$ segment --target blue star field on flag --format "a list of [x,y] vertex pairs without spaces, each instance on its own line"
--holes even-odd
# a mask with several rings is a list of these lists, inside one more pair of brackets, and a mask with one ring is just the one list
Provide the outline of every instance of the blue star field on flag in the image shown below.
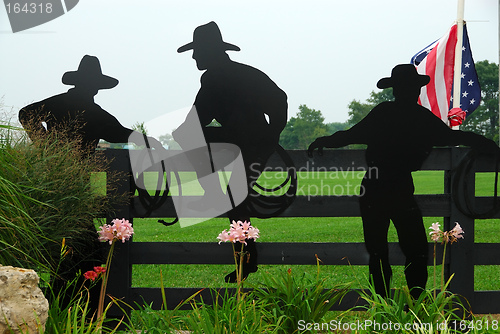
[[[463,32],[462,63],[461,70],[461,84],[460,103],[460,107],[466,114],[468,116],[479,106],[481,99],[481,90],[477,74],[475,68],[466,27],[464,23]],[[452,96],[450,103],[450,109],[452,108],[453,100]]]

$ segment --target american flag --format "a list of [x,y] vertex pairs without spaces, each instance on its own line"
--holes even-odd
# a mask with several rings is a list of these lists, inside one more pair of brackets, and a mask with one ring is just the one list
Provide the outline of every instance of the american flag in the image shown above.
[[[412,57],[411,63],[415,65],[419,73],[429,75],[431,79],[430,83],[422,88],[419,99],[419,103],[430,110],[447,124],[449,124],[449,112],[452,108],[453,104],[452,98],[453,86],[453,74],[455,54],[455,48],[457,41],[457,26],[455,23],[450,29],[447,34],[440,39],[432,43]],[[481,92],[475,68],[465,23],[463,29],[462,59],[461,74],[461,94],[460,107],[466,114],[466,116],[471,114],[479,105],[481,96]]]

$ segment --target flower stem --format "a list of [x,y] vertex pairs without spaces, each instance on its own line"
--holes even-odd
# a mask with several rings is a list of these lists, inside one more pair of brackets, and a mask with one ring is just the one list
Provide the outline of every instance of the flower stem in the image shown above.
[[445,262],[446,248],[447,242],[445,242],[444,245],[442,261],[441,276],[441,291],[444,291],[444,270]]
[[241,249],[239,253],[239,268],[238,266],[236,267],[237,281],[237,300],[240,301],[242,285],[242,275],[244,256],[244,243],[241,243]]
[[434,243],[433,256],[433,260],[434,278],[433,290],[434,300],[436,297],[436,288],[437,290],[436,283],[436,248],[437,243],[435,241]]
[[110,248],[106,262],[106,270],[103,275],[103,278],[101,283],[101,287],[98,306],[97,319],[100,320],[102,316],[104,307],[104,301],[106,293],[108,279],[110,271],[110,267],[112,256],[114,249],[116,240],[113,240]]
[[233,250],[233,256],[235,264],[236,272],[238,271],[238,264],[237,257],[238,255],[235,249],[234,243],[231,243]]

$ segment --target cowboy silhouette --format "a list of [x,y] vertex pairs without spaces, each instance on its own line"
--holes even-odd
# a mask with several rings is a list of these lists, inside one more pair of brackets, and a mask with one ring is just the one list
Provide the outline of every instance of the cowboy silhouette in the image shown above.
[[[102,74],[100,63],[97,57],[86,55],[82,58],[77,71],[65,72],[61,79],[64,84],[75,86],[66,92],[26,106],[19,111],[19,119],[31,140],[36,141],[52,132],[63,133],[68,140],[77,142],[83,158],[94,153],[100,139],[115,143],[128,143],[130,137],[137,141],[138,146],[144,142],[145,136],[135,131],[122,126],[117,119],[94,102],[94,96],[102,89],[109,89],[115,87],[118,83],[117,79]],[[65,281],[72,281],[79,270],[83,273],[89,270],[93,270],[94,266],[100,266],[105,260],[94,224],[91,219],[86,227],[91,238],[87,238],[73,247],[74,250],[71,263],[62,261],[58,275],[63,279],[57,279],[53,284],[54,290],[64,289]],[[98,291],[92,291],[91,308],[97,309]],[[150,145],[158,149],[164,149],[155,138],[146,137]]]
[[[66,92],[29,105],[21,109],[18,118],[32,140],[36,140],[37,136],[41,136],[52,131],[62,131],[72,139],[79,141],[82,153],[92,153],[101,139],[114,143],[128,143],[130,138],[142,138],[142,135],[130,137],[135,131],[121,125],[117,119],[94,102],[94,96],[102,89],[110,89],[118,85],[118,80],[109,76],[102,74],[100,63],[97,57],[86,55],[82,58],[77,71],[65,72],[62,78],[63,84],[75,86]],[[156,139],[148,137],[150,144],[156,148],[163,148]],[[137,144],[142,144],[138,140]]]
[[365,243],[369,256],[369,270],[377,293],[383,296],[387,296],[392,271],[389,264],[387,234],[391,219],[396,228],[400,246],[406,258],[405,275],[407,283],[413,297],[418,298],[427,281],[427,262],[428,258],[427,235],[423,223],[421,212],[414,198],[414,186],[411,172],[419,169],[429,154],[433,146],[466,145],[484,153],[498,154],[499,148],[494,142],[474,133],[452,130],[429,110],[421,106],[417,103],[421,87],[429,83],[431,77],[418,74],[414,66],[410,64],[402,64],[393,68],[391,76],[380,79],[376,86],[381,89],[392,87],[395,101],[381,103],[371,110],[365,118],[348,130],[337,132],[330,136],[317,138],[308,148],[309,156],[317,147],[321,151],[323,147],[336,148],[352,144],[367,144],[366,160],[369,167],[376,167],[378,173],[367,173],[362,182],[364,193],[359,200],[363,226]]
[[[238,46],[223,41],[221,33],[215,21],[195,28],[192,41],[176,50],[180,53],[193,49],[193,57],[199,70],[205,71],[201,78],[201,87],[196,97],[193,108],[182,125],[172,135],[184,150],[189,146],[189,133],[185,133],[191,121],[200,122],[206,143],[231,143],[237,145],[240,149],[244,160],[247,183],[250,188],[261,174],[266,162],[278,145],[280,134],[287,122],[287,95],[268,76],[259,70],[250,66],[232,61],[225,51],[241,51]],[[212,201],[212,205],[216,206],[219,199],[223,197],[219,178],[200,178],[210,172],[210,160],[194,162],[201,186]],[[247,278],[248,274],[257,270],[257,252],[252,239],[244,248],[251,256],[243,265],[243,276]],[[246,200],[228,213],[230,221],[250,220]],[[236,273],[232,272],[224,278],[228,282],[236,282]],[[215,119],[221,126],[209,126]]]

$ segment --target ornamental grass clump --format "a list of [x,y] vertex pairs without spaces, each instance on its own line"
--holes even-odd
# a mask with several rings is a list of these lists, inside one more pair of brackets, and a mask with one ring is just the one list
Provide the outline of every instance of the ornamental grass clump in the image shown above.
[[332,306],[341,301],[350,288],[350,284],[338,284],[331,287],[327,287],[326,282],[326,278],[320,278],[320,260],[316,254],[317,268],[317,274],[313,275],[306,272],[295,273],[291,268],[277,275],[273,276],[267,274],[263,276],[263,281],[258,286],[254,286],[253,297],[265,306],[262,311],[266,321],[276,323],[279,325],[277,329],[277,333],[292,333],[297,332],[298,327],[301,322],[308,323],[321,323]]
[[[105,179],[110,185],[117,180],[118,175],[108,171],[108,163],[101,153],[87,155],[82,153],[78,140],[70,140],[63,134],[53,132],[30,142],[21,130],[5,126],[0,129],[1,134],[0,161],[1,168],[0,175],[0,202],[6,205],[0,205],[0,262],[5,265],[14,265],[37,270],[41,268],[55,274],[58,267],[67,273],[73,271],[77,263],[73,263],[71,259],[80,259],[86,256],[84,249],[89,242],[97,237],[93,221],[102,216],[103,212],[111,207],[112,202],[123,202],[125,195],[113,197],[108,193],[106,197]],[[61,264],[60,247],[63,238],[71,250]],[[59,271],[56,275],[65,275]]]
[[271,308],[265,302],[254,297],[252,293],[243,294],[239,296],[230,293],[226,290],[224,293],[211,289],[213,304],[206,304],[202,298],[198,301],[191,301],[192,311],[182,318],[183,327],[193,333],[211,333],[215,334],[238,333],[244,334],[265,333],[283,333],[279,329],[282,319],[276,318],[270,319],[266,317],[267,311]]
[[[435,297],[431,290],[423,290],[418,299],[413,298],[407,286],[393,289],[391,298],[383,297],[375,292],[375,290],[370,283],[368,291],[362,291],[361,296],[368,304],[362,307],[366,310],[367,319],[364,321],[365,327],[359,333],[457,333],[462,333],[452,328],[452,324],[459,323],[465,319],[459,316],[466,314],[466,309],[457,295],[444,291],[439,292]],[[447,287],[449,282],[444,285]]]

